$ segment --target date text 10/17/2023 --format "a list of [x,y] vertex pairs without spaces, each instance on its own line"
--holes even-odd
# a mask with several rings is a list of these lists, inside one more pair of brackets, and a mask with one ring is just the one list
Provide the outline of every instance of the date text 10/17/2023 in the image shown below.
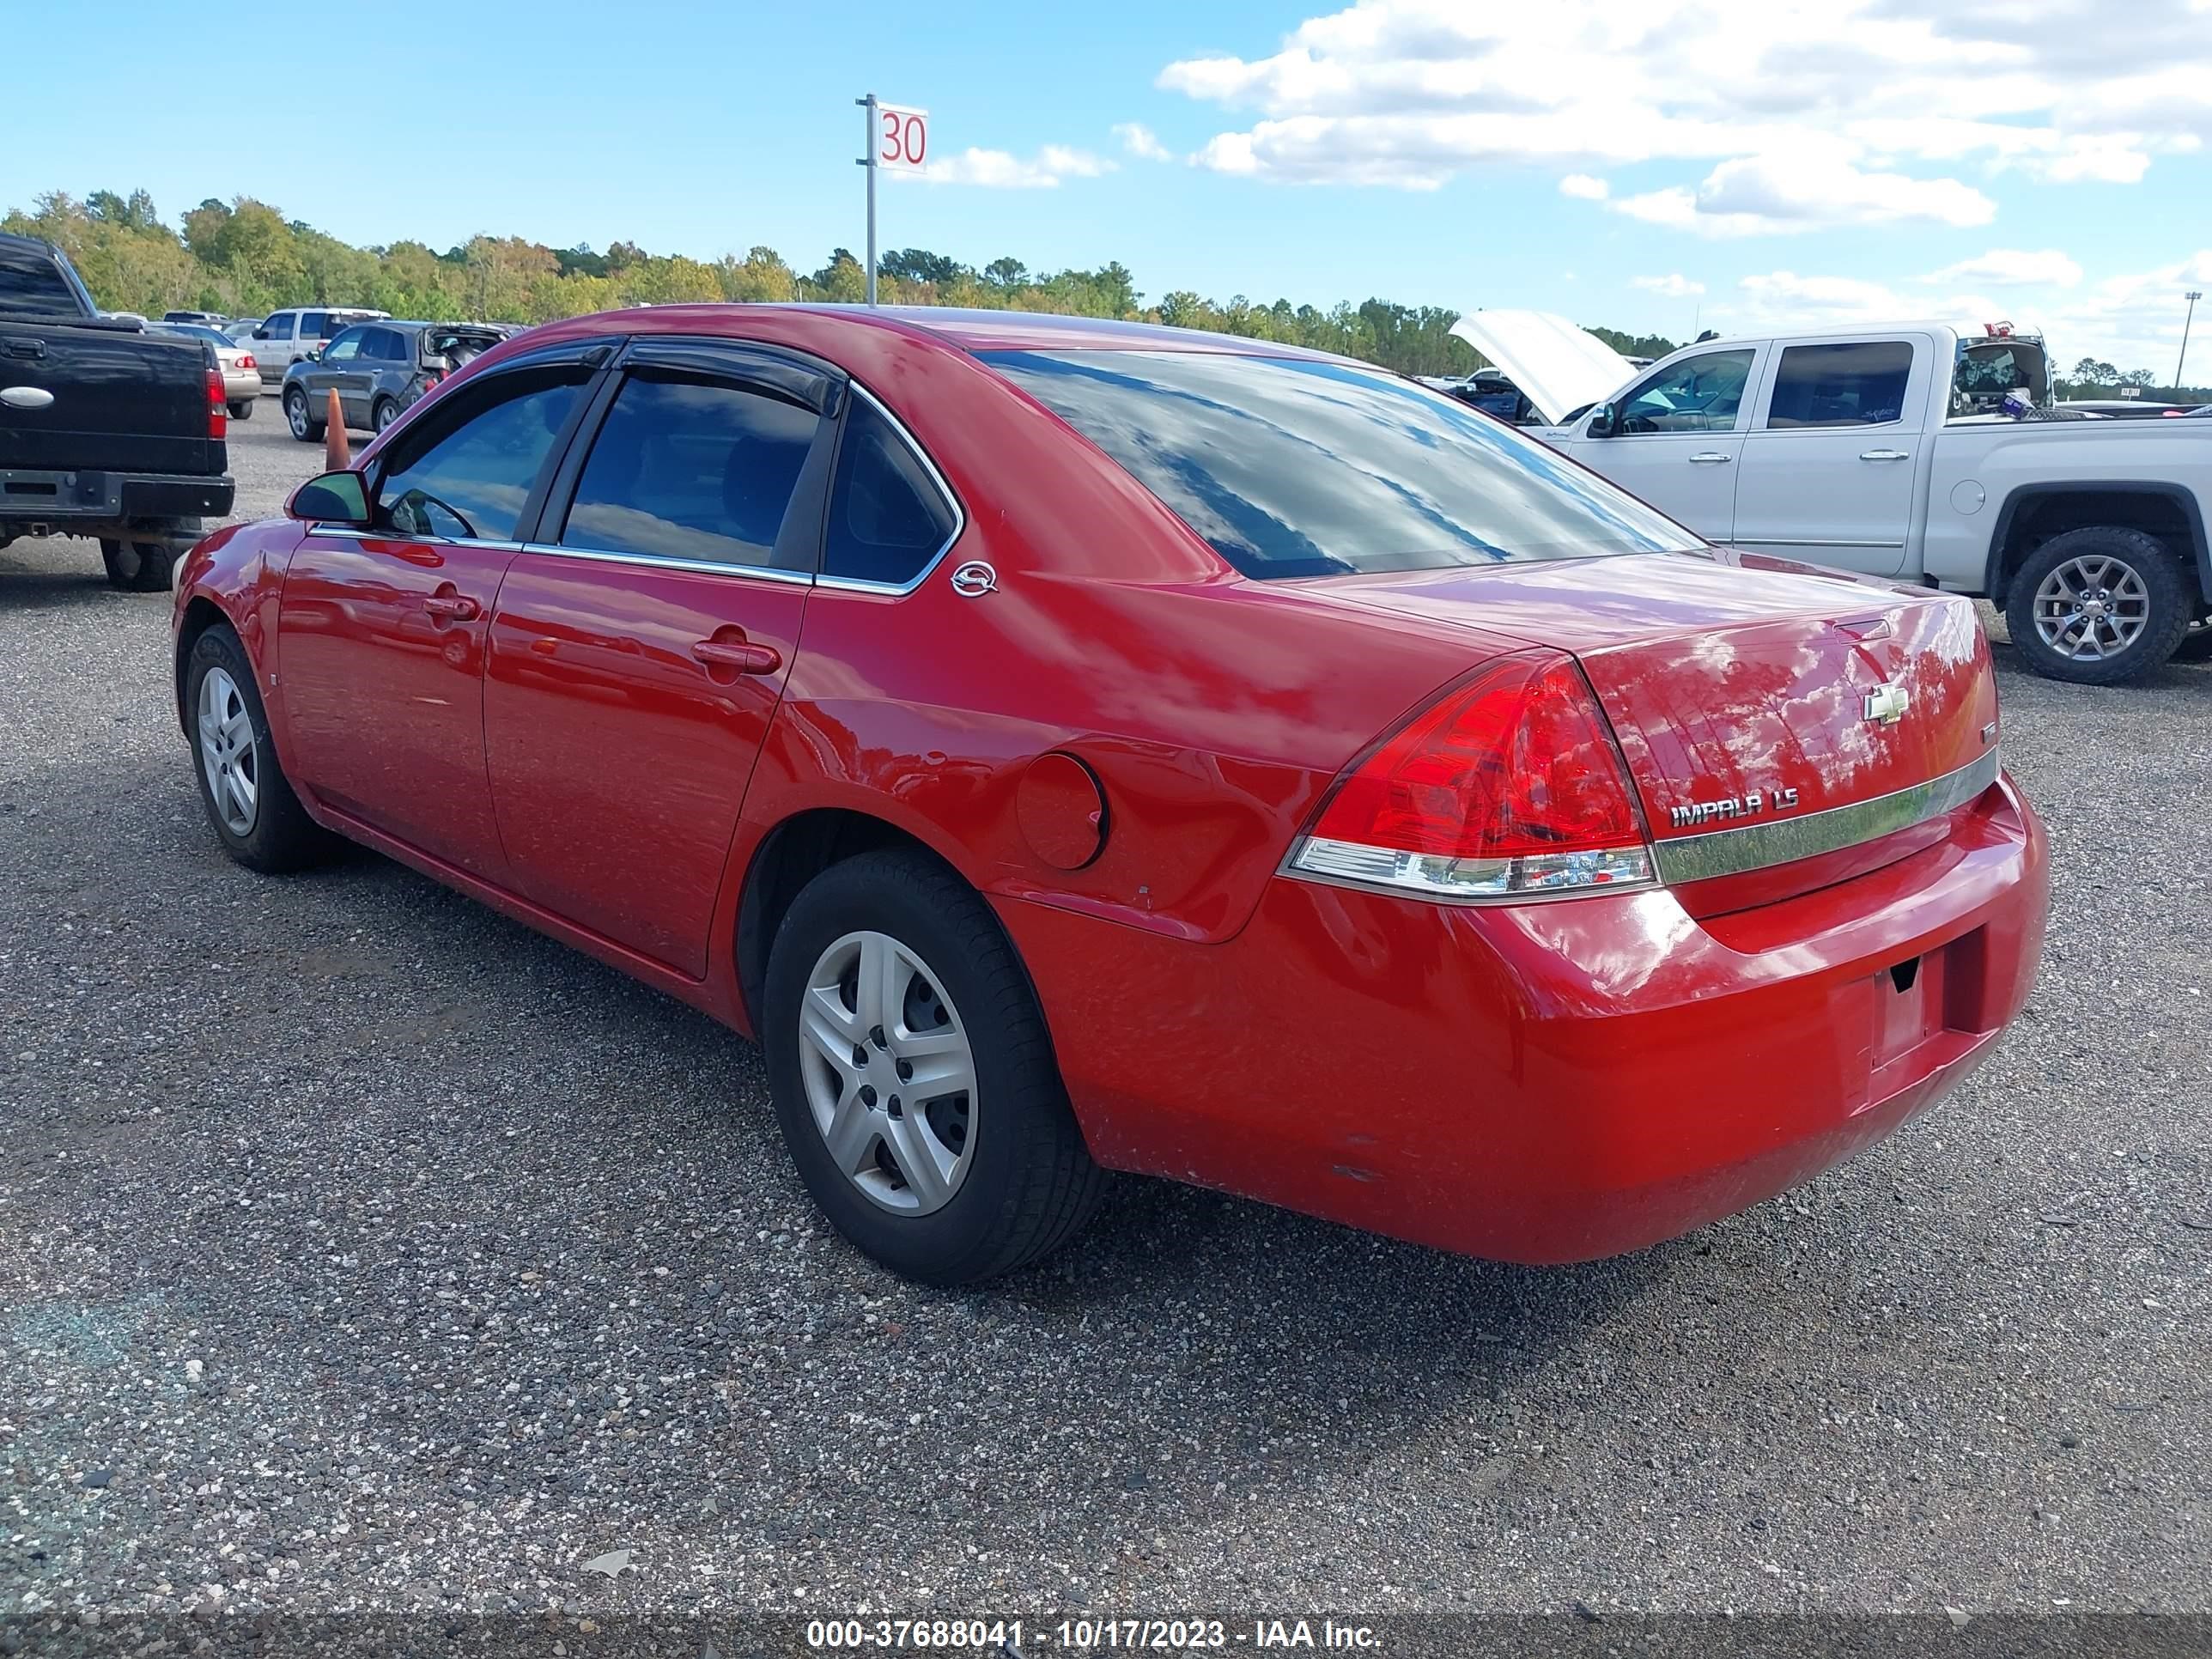
[[1382,1647],[1379,1634],[1368,1626],[1302,1619],[1256,1619],[1242,1625],[1225,1620],[1085,1618],[1026,1627],[1019,1619],[854,1619],[810,1620],[805,1633],[809,1647],[822,1650],[969,1650],[1007,1659],[1024,1659],[1028,1653],[1045,1650],[1188,1652],[1229,1650],[1375,1651]]

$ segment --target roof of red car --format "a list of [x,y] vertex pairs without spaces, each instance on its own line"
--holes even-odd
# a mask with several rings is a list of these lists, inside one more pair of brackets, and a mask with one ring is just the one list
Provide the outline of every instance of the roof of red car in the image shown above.
[[810,314],[858,326],[927,332],[963,350],[1139,350],[1195,352],[1276,357],[1328,358],[1331,355],[1287,343],[1152,324],[1019,311],[907,306],[870,307],[860,305],[697,303],[608,312],[546,325],[532,333],[542,339],[629,328],[652,331],[712,330],[716,321],[766,310]]

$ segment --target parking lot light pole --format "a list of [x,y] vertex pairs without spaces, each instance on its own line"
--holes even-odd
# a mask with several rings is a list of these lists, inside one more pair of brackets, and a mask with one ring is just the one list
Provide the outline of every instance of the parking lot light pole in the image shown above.
[[877,305],[877,235],[876,222],[878,98],[872,92],[855,101],[866,110],[866,134],[864,143],[864,156],[859,161],[866,169],[866,303],[872,307]]
[[2192,290],[2187,292],[2185,296],[2188,303],[2179,353],[2178,356],[2174,387],[2178,392],[2183,384],[2182,376],[2195,303],[2203,297],[2201,291]]

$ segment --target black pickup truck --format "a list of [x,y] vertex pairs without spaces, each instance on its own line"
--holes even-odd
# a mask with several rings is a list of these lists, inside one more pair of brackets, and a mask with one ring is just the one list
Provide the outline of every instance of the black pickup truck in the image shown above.
[[166,591],[177,558],[201,534],[201,520],[228,514],[235,490],[227,471],[227,416],[222,378],[210,346],[191,337],[148,334],[138,321],[102,318],[64,252],[45,241],[0,233],[0,549],[21,536],[72,535],[99,540],[110,583],[129,591]]

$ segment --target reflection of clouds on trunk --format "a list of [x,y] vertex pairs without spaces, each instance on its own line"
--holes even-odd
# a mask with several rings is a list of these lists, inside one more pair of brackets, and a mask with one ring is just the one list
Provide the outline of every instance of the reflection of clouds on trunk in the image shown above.
[[1258,576],[1297,576],[1576,557],[1686,547],[1695,538],[1561,455],[1425,388],[1377,371],[1322,359],[1179,352],[988,353],[993,363],[1122,465],[1243,574]]

